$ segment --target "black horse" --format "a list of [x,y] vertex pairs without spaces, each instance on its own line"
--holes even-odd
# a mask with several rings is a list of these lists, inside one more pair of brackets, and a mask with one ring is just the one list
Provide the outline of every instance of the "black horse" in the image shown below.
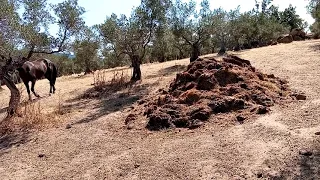
[[24,83],[28,92],[29,100],[31,100],[30,90],[29,87],[29,82],[32,81],[31,90],[36,97],[40,97],[34,90],[34,85],[35,87],[36,80],[41,79],[44,77],[48,79],[50,83],[50,89],[49,94],[53,93],[54,95],[55,91],[55,83],[57,75],[57,68],[55,64],[51,61],[47,59],[40,59],[33,61],[26,61],[26,58],[23,58],[25,61],[22,65],[17,68],[20,77]]

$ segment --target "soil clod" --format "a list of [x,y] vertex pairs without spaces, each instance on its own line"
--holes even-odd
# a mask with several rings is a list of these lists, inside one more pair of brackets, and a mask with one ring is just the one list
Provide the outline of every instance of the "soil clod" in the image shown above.
[[[246,118],[259,114],[265,114],[269,112],[269,107],[288,99],[292,99],[289,95],[291,91],[288,88],[287,81],[281,79],[272,74],[270,75],[264,74],[255,69],[248,60],[242,59],[236,56],[228,56],[219,61],[211,57],[205,58],[200,58],[189,64],[185,71],[177,74],[175,79],[171,83],[168,90],[164,93],[165,90],[159,90],[159,95],[155,97],[151,97],[142,104],[144,108],[144,115],[146,115],[149,121],[146,127],[150,130],[158,130],[177,127],[182,128],[190,128],[199,127],[205,122],[219,114],[226,114],[230,113],[234,114],[238,122],[242,123],[245,119],[241,114],[246,114]],[[226,120],[231,119],[225,115]]]

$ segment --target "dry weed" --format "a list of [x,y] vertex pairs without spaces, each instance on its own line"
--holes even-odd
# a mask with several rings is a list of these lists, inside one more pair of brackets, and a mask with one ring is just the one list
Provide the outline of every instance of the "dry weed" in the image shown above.
[[0,135],[6,134],[11,132],[35,130],[42,130],[47,128],[54,127],[63,121],[66,117],[62,116],[64,114],[62,106],[62,101],[59,95],[59,100],[56,106],[55,111],[50,112],[46,112],[42,106],[41,105],[41,101],[36,101],[32,102],[26,101],[20,104],[17,115],[10,119],[6,119],[0,122]]
[[129,85],[130,79],[127,73],[122,70],[120,71],[113,72],[113,74],[111,80],[108,80],[109,73],[105,71],[98,71],[98,72],[94,74],[94,87],[95,91],[100,91],[98,92],[105,91],[117,91],[121,89],[125,88]]
[[54,113],[58,114],[59,115],[64,115],[66,112],[64,108],[63,107],[63,101],[62,96],[59,90],[58,95],[58,100]]

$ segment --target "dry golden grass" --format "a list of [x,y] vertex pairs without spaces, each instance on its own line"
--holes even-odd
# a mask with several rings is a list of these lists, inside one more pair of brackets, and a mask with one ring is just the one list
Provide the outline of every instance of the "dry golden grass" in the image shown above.
[[[49,89],[49,84],[47,80],[38,80],[35,89],[44,98],[40,98],[40,106],[36,103],[29,110],[46,115],[56,111],[60,100],[62,105],[71,102],[72,113],[63,113],[63,107],[60,109],[63,115],[53,114],[57,119],[62,118],[62,122],[57,122],[57,126],[63,128],[50,128],[37,133],[28,134],[31,141],[19,146],[1,146],[6,148],[0,150],[0,172],[2,179],[155,179],[221,179],[257,179],[257,172],[267,179],[269,170],[273,175],[281,174],[286,179],[319,179],[319,160],[317,151],[310,157],[299,155],[299,149],[310,148],[314,150],[319,150],[319,137],[314,134],[320,130],[319,108],[320,104],[319,73],[319,51],[312,47],[320,45],[320,40],[311,40],[247,50],[233,53],[243,58],[250,60],[254,67],[267,74],[274,74],[289,81],[290,87],[307,93],[307,101],[292,104],[287,107],[275,107],[271,113],[256,120],[234,125],[230,127],[219,121],[209,123],[203,128],[192,130],[180,129],[162,132],[149,132],[143,128],[146,123],[145,119],[137,119],[132,129],[128,130],[125,125],[125,118],[132,111],[127,111],[130,105],[125,102],[133,101],[130,95],[120,97],[120,93],[109,93],[107,97],[78,101],[74,99],[88,90],[94,88],[93,81],[93,75],[62,77],[57,79],[56,87],[62,95],[47,96]],[[142,88],[132,93],[137,93],[147,89],[144,93],[149,94],[154,92],[161,88],[166,89],[172,80],[176,76],[176,72],[163,73],[162,69],[170,69],[176,65],[189,65],[189,59],[159,63],[145,64],[141,66],[142,80],[134,85]],[[9,90],[5,87],[0,93],[0,108],[4,109],[8,105],[10,94]],[[124,74],[131,75],[127,67],[105,70],[105,81],[110,82],[113,77],[113,72],[124,70]],[[65,129],[65,123],[73,124],[71,129]],[[35,120],[44,124],[53,120]],[[39,160],[38,153],[44,153],[44,157]],[[23,96],[27,95],[24,90]]]
[[0,135],[11,133],[15,133],[19,131],[25,131],[42,130],[57,126],[59,126],[66,118],[64,109],[62,107],[63,103],[59,95],[59,100],[57,103],[54,111],[49,111],[45,110],[43,105],[41,101],[29,101],[25,99],[23,101],[18,107],[17,114],[10,119],[5,119],[4,121],[0,121]]
[[96,91],[116,91],[121,89],[127,87],[130,81],[130,78],[128,74],[122,70],[118,71],[116,71],[112,72],[111,80],[108,80],[108,76],[110,76],[110,73],[105,71],[99,71],[94,73],[93,78],[94,83],[94,87]]

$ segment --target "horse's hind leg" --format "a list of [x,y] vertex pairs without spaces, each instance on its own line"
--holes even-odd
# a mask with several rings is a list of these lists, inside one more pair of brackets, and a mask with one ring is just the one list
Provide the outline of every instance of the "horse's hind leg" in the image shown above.
[[[52,76],[52,79],[50,81],[50,86],[52,87],[52,91],[54,95],[56,89],[55,88],[56,77],[54,76]],[[50,90],[51,92],[51,89]]]
[[53,94],[54,94],[56,89],[55,88],[55,78],[52,83]]
[[34,87],[36,82],[36,80],[32,80],[32,83],[31,90],[35,96],[39,98],[40,96],[34,91]]
[[55,93],[55,89],[54,85],[52,81],[50,81],[50,93],[54,94]]
[[30,92],[29,85],[28,81],[26,82],[24,82],[24,83],[26,87],[29,98],[29,100],[32,100]]

